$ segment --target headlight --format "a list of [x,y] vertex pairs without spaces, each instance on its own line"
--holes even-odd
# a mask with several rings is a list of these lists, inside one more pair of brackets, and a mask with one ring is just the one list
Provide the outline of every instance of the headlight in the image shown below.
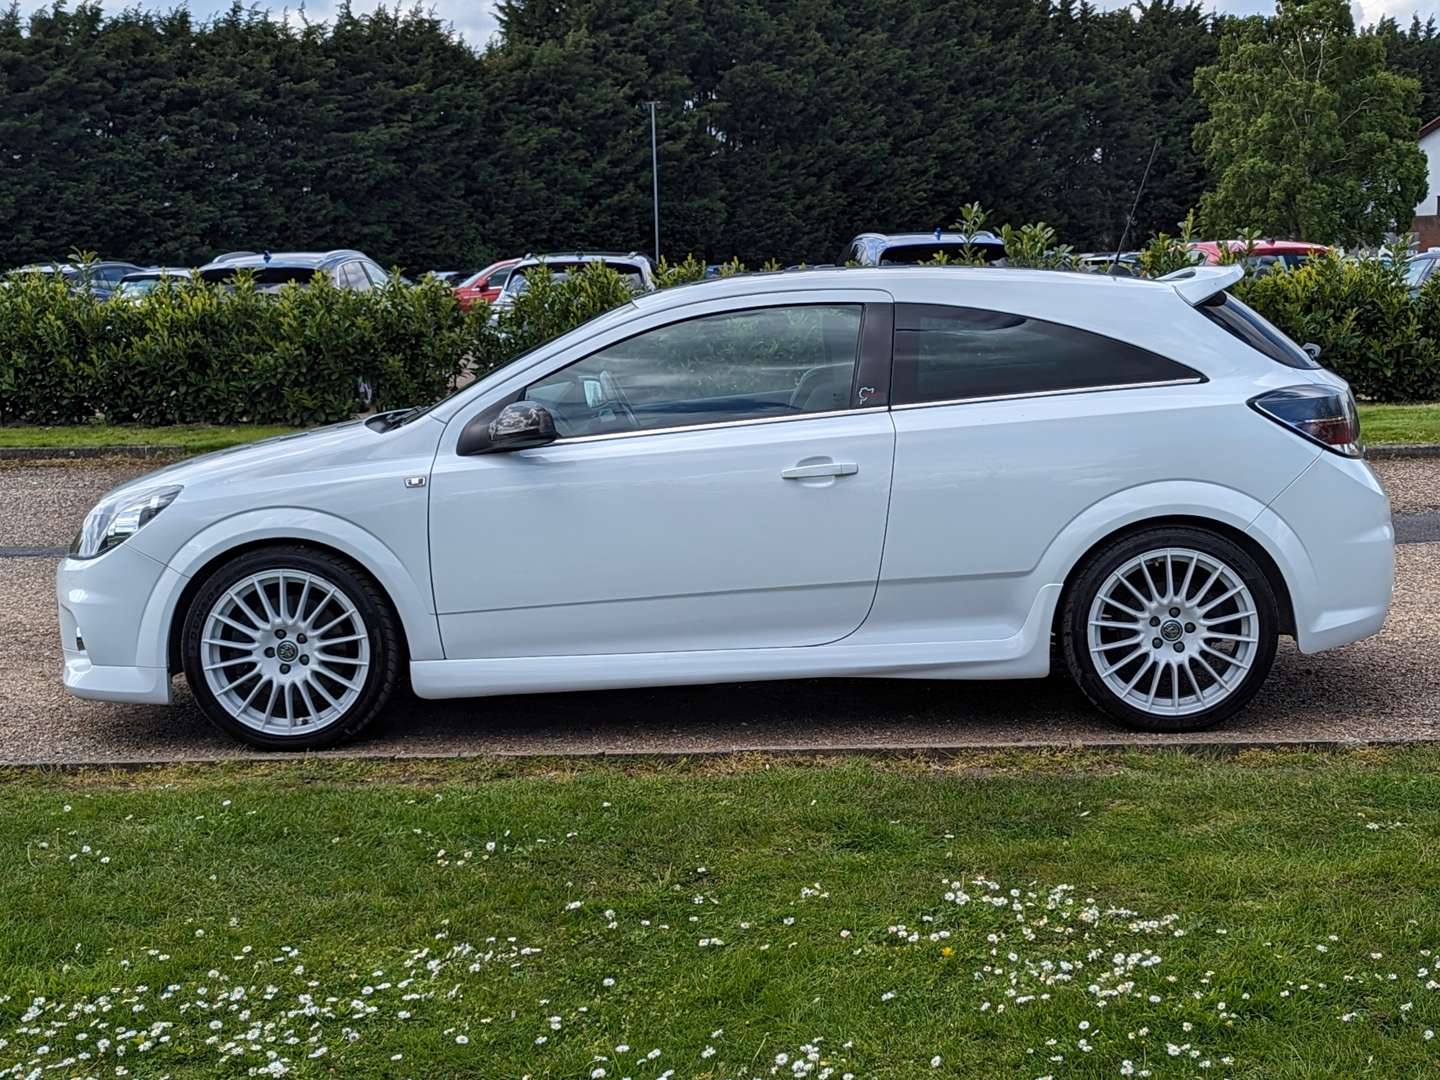
[[87,514],[81,529],[70,546],[70,557],[80,559],[93,558],[122,543],[152,519],[178,496],[182,489],[179,485],[156,488],[103,499]]

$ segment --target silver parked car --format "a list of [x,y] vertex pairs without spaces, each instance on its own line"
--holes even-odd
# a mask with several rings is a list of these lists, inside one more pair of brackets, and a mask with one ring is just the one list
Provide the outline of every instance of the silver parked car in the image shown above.
[[621,275],[636,292],[647,292],[656,288],[652,264],[647,256],[637,253],[574,252],[557,254],[529,255],[520,260],[510,272],[503,289],[492,306],[500,310],[513,305],[515,298],[529,287],[528,275],[534,268],[544,266],[556,279],[562,279],[586,265],[598,264],[607,266]]
[[289,282],[307,286],[318,272],[325,275],[341,290],[365,291],[383,286],[391,276],[364,253],[351,249],[338,249],[326,252],[238,252],[224,255],[196,271],[204,281],[225,283],[233,280],[242,269],[250,271],[258,291],[272,294]]
[[112,297],[134,302],[158,288],[166,279],[178,284],[195,276],[191,269],[180,267],[154,267],[127,275],[121,279]]
[[852,239],[840,261],[865,266],[915,265],[934,261],[942,256],[952,260],[961,258],[968,244],[970,251],[980,253],[988,264],[999,262],[1005,257],[1004,242],[995,234],[986,230],[968,234],[937,229],[929,233],[886,234],[875,232],[861,234]]

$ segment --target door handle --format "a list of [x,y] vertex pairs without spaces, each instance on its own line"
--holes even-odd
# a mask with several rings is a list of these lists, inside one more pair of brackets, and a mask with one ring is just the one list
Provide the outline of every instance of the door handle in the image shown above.
[[814,464],[798,465],[783,469],[780,476],[784,479],[804,479],[822,477],[834,477],[851,475],[858,472],[858,464],[851,462],[827,462]]

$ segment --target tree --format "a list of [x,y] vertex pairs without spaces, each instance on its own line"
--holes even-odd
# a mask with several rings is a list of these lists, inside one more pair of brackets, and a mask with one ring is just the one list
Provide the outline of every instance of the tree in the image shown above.
[[1386,43],[1388,63],[1393,70],[1417,78],[1422,88],[1420,119],[1426,122],[1440,115],[1440,30],[1433,16],[1422,22],[1416,14],[1407,30],[1402,32],[1393,18],[1382,19],[1375,31]]
[[[229,249],[360,247],[382,262],[415,269],[478,266],[494,257],[577,247],[650,248],[650,143],[645,101],[657,100],[663,248],[673,258],[692,252],[710,262],[738,256],[750,265],[831,262],[858,231],[930,231],[979,199],[1003,222],[1046,221],[1077,248],[1113,248],[1155,138],[1161,143],[1136,219],[1137,234],[1172,226],[1198,199],[1207,177],[1190,135],[1207,113],[1191,89],[1196,68],[1215,61],[1220,25],[1196,0],[1139,0],[1127,10],[1101,11],[1092,0],[503,0],[498,40],[477,52],[415,0],[359,11],[338,0],[325,22],[310,22],[301,4],[276,17],[241,0],[208,19],[143,6],[48,0],[31,15],[0,6],[0,268],[83,249],[146,263],[197,264]],[[1428,30],[1390,37],[1412,66],[1428,64]]]
[[1357,34],[1346,0],[1280,0],[1275,18],[1241,20],[1222,38],[1218,63],[1198,70],[1194,86],[1210,110],[1210,117],[1196,128],[1196,142],[1211,172],[1211,186],[1199,204],[1203,226],[1221,236],[1249,226],[1267,234],[1325,243],[1373,244],[1410,219],[1413,207],[1425,192],[1426,166],[1416,140],[1421,89],[1417,80],[1386,70],[1384,41],[1371,30]]

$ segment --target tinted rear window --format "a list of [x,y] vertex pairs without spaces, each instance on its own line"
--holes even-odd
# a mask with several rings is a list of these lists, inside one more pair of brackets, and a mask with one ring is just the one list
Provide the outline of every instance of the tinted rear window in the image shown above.
[[[313,282],[315,274],[320,271],[315,267],[277,267],[267,266],[249,270],[258,292],[276,292],[283,284],[293,283],[307,285]],[[233,267],[223,267],[205,271],[201,275],[204,280],[211,282],[230,282],[238,275],[238,269]]]
[[1281,331],[1258,313],[1228,293],[1220,292],[1197,307],[1198,311],[1236,338],[1277,362],[1296,369],[1314,369],[1322,366]]
[[964,307],[897,304],[892,399],[897,404],[955,401],[1200,380],[1195,370],[1136,346],[1074,327],[1018,315]]
[[[964,245],[958,242],[927,242],[922,244],[900,245],[885,248],[879,255],[879,265],[916,265],[932,261],[942,254],[948,259],[958,259],[964,255]],[[1004,246],[978,242],[973,245],[974,252],[984,257],[988,261],[994,261],[1004,256]]]

